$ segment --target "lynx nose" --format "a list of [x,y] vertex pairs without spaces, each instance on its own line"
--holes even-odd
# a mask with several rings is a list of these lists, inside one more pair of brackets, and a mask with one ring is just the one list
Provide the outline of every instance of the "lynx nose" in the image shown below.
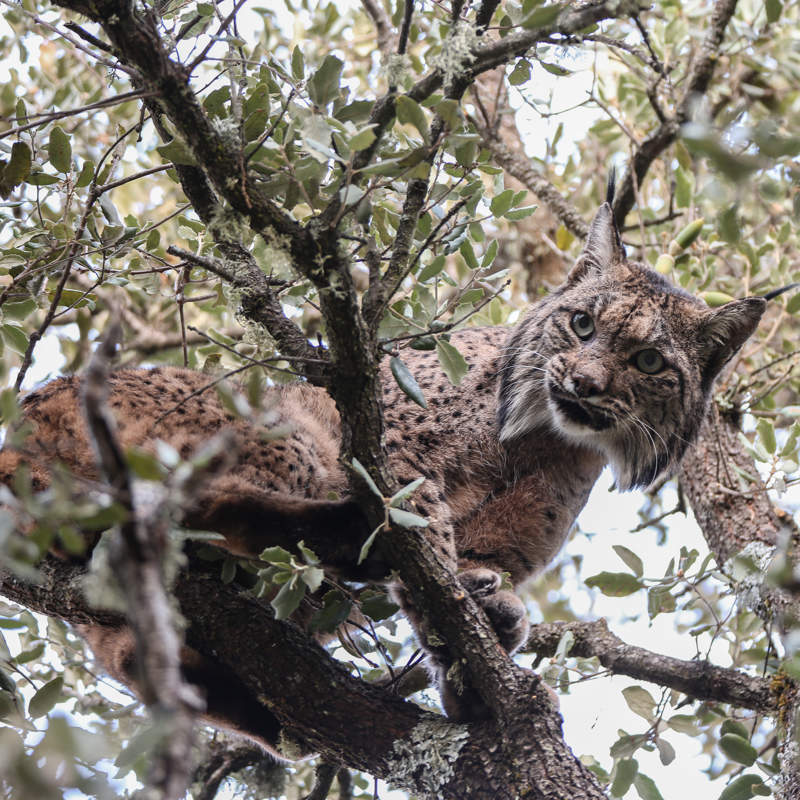
[[572,389],[577,396],[583,398],[587,398],[602,394],[608,389],[609,375],[608,371],[599,364],[585,364],[574,369],[571,376]]

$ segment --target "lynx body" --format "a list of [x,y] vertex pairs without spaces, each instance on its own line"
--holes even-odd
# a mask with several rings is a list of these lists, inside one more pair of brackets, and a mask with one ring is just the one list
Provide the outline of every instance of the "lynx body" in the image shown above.
[[[612,465],[620,489],[645,486],[675,469],[703,420],[716,374],[755,329],[766,303],[751,297],[713,310],[642,265],[627,261],[607,202],[593,221],[586,248],[563,285],[532,307],[516,328],[465,329],[452,337],[471,367],[460,386],[450,384],[432,353],[407,350],[402,355],[428,399],[428,410],[413,404],[385,371],[384,403],[390,464],[400,482],[426,478],[413,498],[417,512],[429,518],[431,535],[461,571],[462,584],[482,604],[508,652],[518,647],[527,630],[523,606],[512,593],[499,591],[499,572],[508,572],[515,586],[544,568],[558,552],[605,463]],[[245,421],[232,419],[212,392],[193,394],[209,381],[206,376],[173,367],[148,370],[120,370],[110,380],[110,400],[124,445],[148,447],[161,438],[187,457],[222,428],[234,431],[236,463],[208,485],[196,507],[186,511],[185,525],[223,532],[229,551],[250,556],[300,530],[315,531],[342,544],[341,556],[328,565],[347,577],[380,577],[361,574],[352,562],[369,529],[357,505],[346,498],[347,477],[339,461],[340,419],[326,392],[302,383],[272,390],[270,425],[286,428],[285,438],[268,440]],[[47,485],[47,465],[57,458],[77,474],[94,478],[94,461],[81,414],[77,379],[64,377],[27,396],[24,413],[35,429],[23,451],[0,453],[0,477],[7,481],[20,460],[26,461],[40,486]],[[213,665],[195,666],[189,672],[206,688],[212,722],[238,730],[272,747],[278,735],[277,723],[254,722],[246,695],[217,687]],[[447,683],[448,657],[442,648],[433,647],[401,589],[397,593],[431,654],[448,714],[467,719],[474,713]],[[98,630],[87,634],[112,674],[129,681],[131,637]]]

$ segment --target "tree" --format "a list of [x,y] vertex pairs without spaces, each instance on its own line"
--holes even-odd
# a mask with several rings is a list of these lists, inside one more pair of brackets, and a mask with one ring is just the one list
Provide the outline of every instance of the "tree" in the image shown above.
[[[446,336],[456,325],[505,323],[575,258],[612,161],[622,168],[613,209],[630,250],[712,304],[785,286],[798,277],[798,118],[797,9],[775,0],[759,3],[670,1],[649,9],[630,2],[423,4],[287,5],[287,12],[212,2],[148,5],[120,0],[58,0],[48,7],[2,1],[13,36],[3,40],[10,78],[0,90],[4,251],[0,259],[5,423],[18,419],[15,396],[48,340],[59,346],[65,372],[84,369],[95,341],[119,320],[124,363],[184,362],[217,377],[248,372],[253,405],[261,382],[298,374],[329,389],[342,415],[344,460],[357,460],[385,498],[399,489],[386,464],[377,364],[409,347],[433,347],[455,383],[465,364]],[[552,797],[662,796],[633,756],[655,746],[668,764],[672,736],[689,732],[714,758],[710,791],[727,799],[763,795],[798,797],[795,524],[780,505],[797,481],[797,293],[776,297],[760,334],[719,384],[714,411],[677,479],[708,543],[709,558],[685,549],[661,578],[647,578],[636,546],[617,549],[626,571],[599,573],[586,582],[608,596],[646,595],[649,616],[692,613],[699,654],[719,639],[729,643],[730,666],[658,655],[624,643],[599,620],[578,620],[567,598],[549,599],[544,589],[560,585],[558,565],[534,594],[548,621],[534,627],[526,650],[552,660],[545,674],[565,689],[572,670],[626,675],[664,688],[660,702],[644,686],[625,689],[625,701],[647,724],[581,761],[570,751],[538,678],[503,656],[485,619],[417,528],[381,536],[381,554],[404,580],[420,609],[436,618],[444,638],[495,715],[489,723],[465,728],[398,696],[416,689],[413,669],[399,681],[374,680],[381,664],[406,664],[411,650],[392,635],[391,607],[381,593],[331,586],[317,624],[331,626],[357,601],[366,616],[365,636],[341,642],[369,681],[357,679],[283,617],[304,591],[273,612],[262,596],[271,580],[307,574],[326,556],[324,531],[303,549],[274,550],[255,568],[193,541],[188,563],[167,549],[172,577],[165,588],[156,559],[134,554],[164,520],[147,516],[129,491],[123,508],[63,475],[46,494],[36,494],[23,474],[4,496],[2,594],[18,605],[3,605],[0,700],[4,795],[58,797],[70,786],[100,797],[118,793],[97,763],[115,757],[119,776],[134,775],[156,796],[179,797],[192,776],[191,722],[198,703],[179,675],[170,597],[178,601],[191,645],[217,655],[318,758],[312,798],[325,798],[337,774],[340,797],[370,797],[365,772],[418,797]],[[70,624],[118,625],[122,609],[138,629],[147,664],[148,725],[138,705],[109,695]],[[247,768],[241,784],[270,797],[286,771],[257,749],[216,736],[207,743],[193,777],[194,797],[211,797],[230,773]],[[583,138],[558,147],[560,125],[540,157],[528,158],[512,104],[558,119],[564,84],[576,67],[593,76],[583,104],[595,114]],[[130,548],[110,552],[124,595],[113,603],[100,565],[84,593],[82,560],[43,556],[58,535],[62,549],[81,551],[80,530],[116,525]],[[202,464],[165,451],[157,458],[134,452],[105,471],[127,488],[132,479],[186,493]],[[110,350],[101,348],[88,371],[87,411],[96,436],[114,454],[113,434],[104,434],[103,378]],[[354,472],[352,491],[373,521],[385,518],[384,504]],[[669,533],[662,486],[646,498],[645,521]],[[310,788],[307,763],[288,776],[290,797]],[[547,75],[558,78],[550,100],[535,97]],[[246,405],[219,382],[232,407],[246,414]],[[34,531],[23,537],[14,525],[23,516]]]

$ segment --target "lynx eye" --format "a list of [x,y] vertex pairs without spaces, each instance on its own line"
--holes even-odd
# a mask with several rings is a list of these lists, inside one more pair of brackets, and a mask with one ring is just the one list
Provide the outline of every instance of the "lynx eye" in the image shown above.
[[585,340],[592,336],[595,331],[595,325],[594,321],[590,315],[584,312],[577,312],[572,316],[570,324],[573,330],[580,339]]
[[641,371],[647,374],[654,374],[662,370],[664,366],[664,360],[661,354],[656,349],[648,349],[640,351],[636,356],[635,361],[636,367]]

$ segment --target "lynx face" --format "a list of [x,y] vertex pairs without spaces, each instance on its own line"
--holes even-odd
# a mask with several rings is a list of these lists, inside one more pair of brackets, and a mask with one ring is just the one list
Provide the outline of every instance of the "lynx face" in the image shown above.
[[539,428],[557,432],[569,441],[600,450],[612,465],[621,490],[648,485],[676,468],[686,448],[696,436],[707,407],[714,377],[754,330],[766,305],[762,298],[741,299],[714,310],[643,265],[626,260],[608,203],[603,205],[592,225],[586,248],[562,287],[536,306],[519,325],[504,356],[499,413],[500,440],[507,444]]

